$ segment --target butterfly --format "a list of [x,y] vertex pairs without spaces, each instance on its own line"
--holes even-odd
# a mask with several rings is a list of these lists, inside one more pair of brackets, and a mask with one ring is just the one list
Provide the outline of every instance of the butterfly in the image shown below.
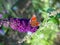
[[30,23],[32,27],[39,26],[40,24],[37,20],[37,19],[36,15],[33,15],[30,20]]

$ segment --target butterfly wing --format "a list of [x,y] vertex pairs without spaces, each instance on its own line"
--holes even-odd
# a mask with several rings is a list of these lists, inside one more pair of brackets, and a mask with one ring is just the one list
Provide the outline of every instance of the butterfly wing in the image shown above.
[[32,27],[39,26],[39,22],[37,22],[36,14],[35,16],[34,14],[30,20],[30,23]]

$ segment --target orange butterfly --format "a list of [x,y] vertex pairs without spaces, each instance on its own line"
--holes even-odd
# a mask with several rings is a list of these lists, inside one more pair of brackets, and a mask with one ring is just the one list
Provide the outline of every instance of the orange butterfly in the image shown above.
[[31,19],[30,18],[30,23],[32,27],[39,26],[39,22],[37,20],[36,15],[33,15]]

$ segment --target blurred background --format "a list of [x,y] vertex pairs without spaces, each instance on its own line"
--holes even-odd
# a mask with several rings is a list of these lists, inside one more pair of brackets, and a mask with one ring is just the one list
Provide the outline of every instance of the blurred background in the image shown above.
[[[60,0],[0,0],[0,45],[60,45]],[[31,18],[33,14],[35,14],[37,18],[38,22],[39,20],[40,25],[38,30],[34,33],[30,35],[27,35],[27,33],[23,33],[16,31],[12,31],[14,30],[10,28],[9,25],[8,21],[10,21],[8,19],[12,17],[13,18],[23,18],[30,19]]]

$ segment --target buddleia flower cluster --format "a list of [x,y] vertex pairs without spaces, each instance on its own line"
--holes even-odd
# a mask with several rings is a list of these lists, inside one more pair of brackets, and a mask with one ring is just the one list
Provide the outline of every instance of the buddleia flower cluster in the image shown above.
[[38,26],[32,27],[29,22],[29,19],[24,19],[14,18],[10,18],[10,27],[14,30],[16,30],[20,32],[35,32],[38,28]]

